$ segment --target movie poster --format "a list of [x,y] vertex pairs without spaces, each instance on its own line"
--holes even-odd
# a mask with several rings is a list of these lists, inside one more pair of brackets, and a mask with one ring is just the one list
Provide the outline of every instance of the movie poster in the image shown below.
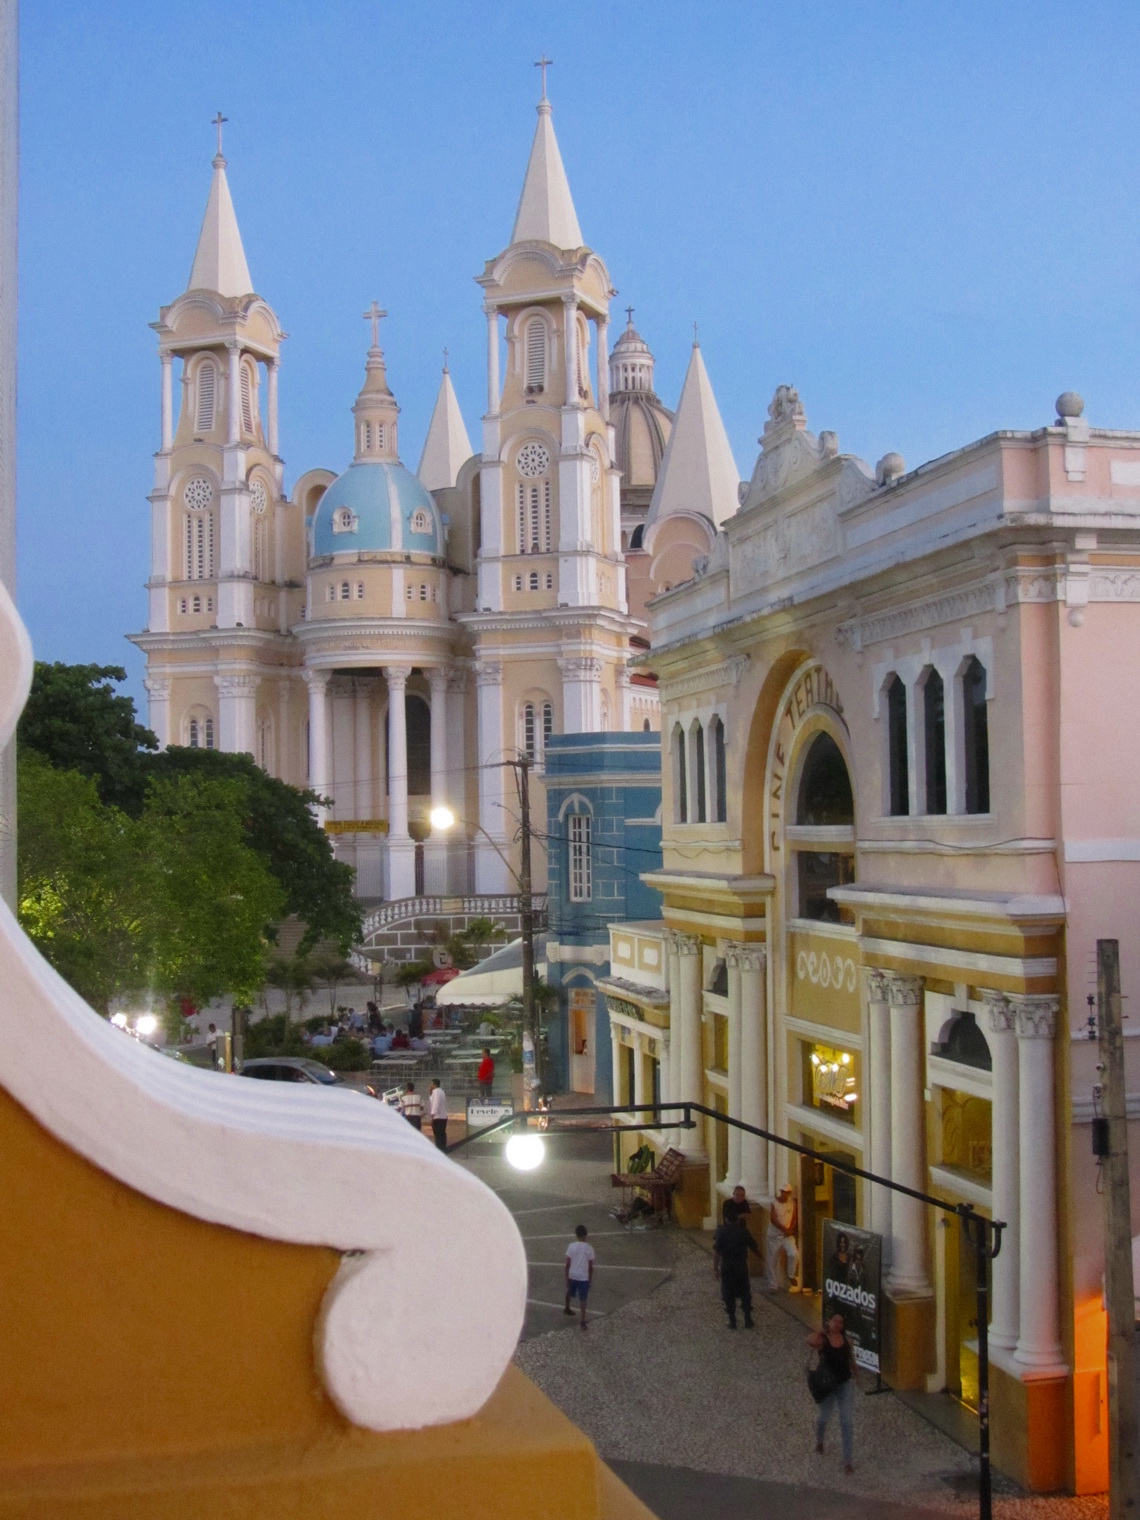
[[835,1313],[843,1316],[847,1333],[853,1343],[857,1366],[879,1373],[882,1236],[827,1218],[823,1230],[823,1255],[824,1261],[822,1311],[824,1324]]

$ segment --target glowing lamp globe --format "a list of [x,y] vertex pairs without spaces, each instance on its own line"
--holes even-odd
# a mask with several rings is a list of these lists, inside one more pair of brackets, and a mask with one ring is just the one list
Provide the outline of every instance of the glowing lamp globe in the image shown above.
[[431,808],[429,818],[432,828],[439,831],[447,831],[455,825],[455,816],[451,809],[442,805]]
[[545,1146],[543,1138],[536,1134],[523,1133],[512,1135],[505,1146],[505,1156],[508,1163],[520,1171],[531,1171],[538,1167],[545,1158]]

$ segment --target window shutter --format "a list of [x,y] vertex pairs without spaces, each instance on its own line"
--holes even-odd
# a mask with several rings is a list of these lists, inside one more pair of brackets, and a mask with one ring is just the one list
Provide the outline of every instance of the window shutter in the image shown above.
[[196,433],[208,433],[214,428],[216,384],[216,370],[212,361],[206,360],[199,367],[197,379],[197,398],[195,428]]

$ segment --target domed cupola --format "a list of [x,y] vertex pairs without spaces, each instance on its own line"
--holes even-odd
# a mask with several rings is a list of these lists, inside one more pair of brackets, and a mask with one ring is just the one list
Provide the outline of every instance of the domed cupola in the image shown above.
[[378,344],[377,324],[383,314],[375,304],[366,315],[373,321],[373,342],[367,356],[365,381],[352,409],[355,423],[356,444],[353,464],[326,489],[310,525],[312,557],[386,552],[444,556],[444,537],[440,515],[430,492],[399,460],[397,428],[398,406],[388,385],[383,353]]
[[616,462],[622,473],[621,496],[623,514],[643,513],[650,501],[672,427],[673,413],[661,403],[654,390],[654,358],[646,342],[635,329],[632,322],[633,307],[627,309],[627,326],[613,347],[610,357],[610,416],[615,430]]

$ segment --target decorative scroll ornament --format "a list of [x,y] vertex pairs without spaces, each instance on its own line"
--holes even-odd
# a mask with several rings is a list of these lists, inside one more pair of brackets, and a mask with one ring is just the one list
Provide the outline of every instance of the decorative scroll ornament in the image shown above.
[[[347,1254],[326,1295],[315,1333],[315,1363],[329,1395],[348,1421],[376,1430],[414,1429],[473,1417],[491,1396],[514,1352],[526,1308],[527,1266],[519,1233],[501,1200],[381,1102],[312,1086],[253,1082],[171,1061],[122,1033],[93,1011],[47,964],[0,900],[0,1084],[50,1133],[88,1161],[148,1198],[209,1223],[283,1242],[328,1247]],[[0,585],[0,746],[11,738],[30,686],[33,653],[9,595]],[[398,1370],[420,1364],[427,1346],[446,1368],[446,1377],[407,1378]]]

